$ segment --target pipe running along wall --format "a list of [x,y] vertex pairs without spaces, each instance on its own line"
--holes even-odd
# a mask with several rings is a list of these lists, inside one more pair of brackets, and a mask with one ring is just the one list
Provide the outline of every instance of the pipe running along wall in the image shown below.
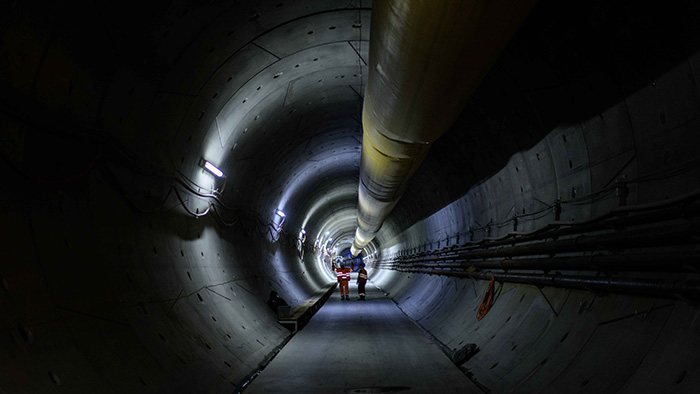
[[373,239],[405,190],[407,181],[423,160],[433,142],[450,127],[476,86],[534,4],[535,0],[519,1],[506,0],[492,1],[487,0],[412,2],[396,0],[374,3],[370,42],[369,77],[363,105],[363,141],[360,172],[357,227],[351,252],[355,257]]

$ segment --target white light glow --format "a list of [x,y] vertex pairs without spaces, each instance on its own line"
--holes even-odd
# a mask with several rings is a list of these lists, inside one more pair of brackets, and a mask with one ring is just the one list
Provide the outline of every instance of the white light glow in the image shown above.
[[306,233],[305,229],[301,229],[301,233],[303,234],[307,234]]
[[283,218],[287,217],[286,216],[286,214],[282,211],[278,209],[277,208],[276,213],[277,215]]
[[204,167],[213,174],[218,177],[222,177],[223,176],[223,172],[211,163],[209,161],[205,161]]

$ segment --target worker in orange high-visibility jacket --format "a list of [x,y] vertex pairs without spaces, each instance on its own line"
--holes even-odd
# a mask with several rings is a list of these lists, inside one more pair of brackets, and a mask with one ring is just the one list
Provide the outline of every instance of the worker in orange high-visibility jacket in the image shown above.
[[341,300],[349,300],[349,287],[350,273],[350,269],[345,267],[343,263],[340,263],[338,268],[335,269],[336,272],[341,294]]
[[360,268],[358,272],[357,284],[358,286],[358,294],[359,298],[356,300],[365,300],[365,286],[368,279],[367,271],[365,269],[365,265],[362,261],[359,265]]

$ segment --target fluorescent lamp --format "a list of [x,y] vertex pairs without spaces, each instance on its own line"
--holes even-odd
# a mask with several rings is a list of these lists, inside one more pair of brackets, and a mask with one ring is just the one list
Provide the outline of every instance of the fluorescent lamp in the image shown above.
[[282,211],[278,209],[277,208],[276,213],[277,215],[283,218],[287,217],[286,216],[286,214]]
[[213,174],[218,177],[223,177],[223,172],[218,168],[208,161],[205,161],[204,167]]

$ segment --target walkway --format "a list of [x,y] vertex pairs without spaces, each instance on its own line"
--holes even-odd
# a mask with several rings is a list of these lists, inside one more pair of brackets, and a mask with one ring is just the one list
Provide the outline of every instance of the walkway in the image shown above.
[[354,274],[350,289],[351,297],[350,301],[341,301],[338,289],[306,327],[297,333],[244,392],[244,394],[273,393],[401,393],[482,393],[399,309],[391,300],[371,284],[367,285],[367,302],[356,301],[357,293]]

